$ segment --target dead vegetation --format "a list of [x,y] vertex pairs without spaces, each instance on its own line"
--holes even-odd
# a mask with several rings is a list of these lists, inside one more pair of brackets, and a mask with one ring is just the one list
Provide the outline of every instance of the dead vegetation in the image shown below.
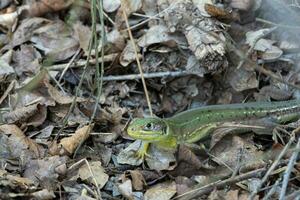
[[[143,160],[135,157],[135,152],[140,145],[140,141],[133,141],[126,133],[126,127],[132,118],[153,115],[166,118],[186,109],[215,104],[226,104],[250,101],[286,100],[299,97],[299,12],[300,4],[295,0],[268,0],[264,1],[244,0],[215,1],[211,0],[105,0],[101,1],[91,0],[41,0],[37,1],[1,0],[0,7],[0,199],[162,199],[265,199],[292,199],[299,197],[298,154],[300,143],[298,139],[299,120],[269,127],[271,135],[265,136],[254,130],[242,135],[227,134],[235,130],[224,128],[206,143],[210,146],[209,153],[181,146],[171,151],[151,145],[148,156]],[[262,121],[261,126],[267,125]]]

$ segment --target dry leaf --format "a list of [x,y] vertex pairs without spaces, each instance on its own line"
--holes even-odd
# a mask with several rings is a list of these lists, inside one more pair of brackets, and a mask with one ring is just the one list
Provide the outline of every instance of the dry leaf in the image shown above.
[[172,198],[175,195],[176,191],[176,183],[174,182],[167,182],[165,183],[157,184],[149,189],[145,192],[144,200],[168,200]]
[[80,167],[78,172],[79,176],[82,180],[86,181],[91,184],[96,185],[97,182],[99,189],[103,188],[106,183],[107,182],[109,177],[105,172],[101,164],[101,162],[97,161],[93,161],[95,162],[89,162],[89,166],[86,164],[81,167]]
[[24,134],[17,126],[13,125],[1,125],[0,128],[0,133],[9,136],[8,144],[11,154],[14,158],[18,158],[22,159],[26,162],[30,159],[34,158],[38,158],[42,156],[44,153],[44,148],[36,143],[35,141],[25,136]]
[[73,154],[77,147],[82,143],[89,137],[91,129],[92,129],[93,125],[89,126],[90,125],[87,125],[83,127],[77,130],[76,130],[75,134],[69,137],[64,138],[60,141],[59,145],[60,144],[66,152],[62,151],[64,152],[60,155],[71,154]]
[[60,171],[56,170],[59,169],[65,165],[68,159],[67,157],[53,156],[52,157],[42,158],[44,159],[31,160],[26,164],[23,176],[28,178],[34,181],[36,185],[40,185],[45,188],[51,189],[55,189],[57,186],[57,182],[60,175],[66,175],[64,174],[60,174]]
[[135,190],[143,190],[143,188],[146,184],[146,182],[143,176],[140,172],[139,170],[130,170],[129,172],[132,178],[132,185]]
[[[50,81],[44,81],[44,83],[48,90],[48,92],[53,99],[58,103],[63,105],[66,104],[70,104],[74,101],[73,100],[74,97],[72,97],[68,96],[59,91],[48,82]],[[85,102],[86,100],[84,98],[78,97],[76,98],[76,102]]]

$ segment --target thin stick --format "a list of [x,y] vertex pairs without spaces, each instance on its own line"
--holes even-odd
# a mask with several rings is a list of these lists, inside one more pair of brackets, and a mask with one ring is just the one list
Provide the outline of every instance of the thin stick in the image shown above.
[[134,49],[135,55],[136,60],[140,74],[143,86],[146,98],[149,110],[151,116],[153,116],[152,108],[148,92],[146,84],[144,77],[143,71],[139,60],[137,50],[136,45],[133,38],[132,34],[127,17],[123,4],[121,3],[123,14],[124,19],[126,24],[128,33]]
[[[73,63],[68,67],[73,68],[78,68],[86,65],[88,61],[88,64],[94,64],[96,63],[96,59],[84,60],[80,59],[79,61]],[[98,62],[110,62],[114,60],[115,60],[118,55],[117,53],[113,53],[113,54],[106,55],[102,58],[101,56],[98,60]],[[47,67],[46,67],[48,71],[57,71],[65,69],[68,64],[68,63],[66,64],[58,64]]]
[[74,61],[77,56],[80,52],[81,49],[79,47],[78,49],[69,62],[63,70],[60,77],[59,78],[58,83],[60,83],[63,77]]
[[[189,75],[193,75],[193,73],[186,71],[177,71],[173,72],[158,72],[148,73],[144,73],[144,78],[158,78],[175,77],[179,77]],[[103,77],[103,81],[120,81],[129,80],[133,80],[142,79],[141,74],[130,74],[126,75],[112,76],[107,76]]]
[[279,200],[284,200],[285,198],[286,191],[289,180],[290,175],[295,164],[299,153],[300,143],[300,138],[298,138],[298,143],[297,141],[296,149],[293,153],[290,159],[286,170],[284,174],[284,177],[280,194]]
[[229,185],[235,183],[251,178],[257,178],[261,177],[266,170],[265,168],[261,168],[238,176],[236,176],[233,178],[229,178],[225,180],[221,181],[214,182],[202,187],[189,191],[181,195],[177,196],[174,198],[172,199],[176,199],[180,198],[180,200],[186,200],[194,198],[208,193],[212,191],[216,188],[220,189],[221,188]]
[[300,27],[298,26],[293,26],[282,24],[275,23],[261,18],[256,18],[256,21],[259,22],[267,24],[276,26],[281,27],[287,28],[290,29],[300,29]]
[[268,179],[271,174],[277,166],[279,162],[285,154],[291,145],[294,141],[295,140],[295,136],[294,131],[293,131],[292,135],[289,141],[285,146],[276,159],[266,173],[262,179],[258,184],[255,189],[251,194],[249,197],[250,200],[253,200],[256,195],[262,186]]

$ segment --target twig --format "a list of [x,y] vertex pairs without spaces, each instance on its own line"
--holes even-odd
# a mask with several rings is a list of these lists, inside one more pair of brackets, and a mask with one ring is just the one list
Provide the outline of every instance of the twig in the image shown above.
[[229,178],[225,180],[221,181],[214,182],[200,188],[197,188],[193,190],[187,192],[172,199],[174,199],[186,200],[190,199],[206,194],[212,191],[216,188],[218,188],[219,189],[229,185],[235,183],[251,178],[257,178],[261,177],[266,170],[265,168],[261,168],[238,176],[236,176],[233,178]]
[[[97,96],[91,119],[89,123],[90,125],[94,119],[96,115],[97,109],[100,101],[100,97],[102,93],[103,80],[104,68],[104,64],[103,60],[102,58],[101,64],[101,69],[99,69],[98,49],[98,43],[97,34],[95,31],[94,35],[95,39],[96,65],[96,70],[97,90]],[[103,1],[101,0],[94,3],[94,8],[91,9],[95,9],[94,14],[96,17],[96,7],[98,7],[99,16],[100,17],[101,29],[101,56],[103,59],[104,55],[104,51],[105,35],[104,19],[103,12],[104,14],[103,7]],[[93,22],[96,23],[96,22],[97,21]],[[97,5],[98,2],[98,6]]]
[[292,29],[300,29],[300,27],[298,26],[293,26],[282,24],[275,23],[261,18],[256,18],[256,21],[259,22],[267,24],[276,26],[281,27]]
[[[167,7],[167,8],[156,14],[152,16],[147,16],[149,17],[145,20],[137,24],[130,27],[128,25],[128,29],[134,30],[136,28],[144,24],[153,19],[154,19],[163,13],[172,8],[176,6],[175,5],[178,3],[176,2],[174,3],[173,3]],[[123,29],[122,31],[124,31]]]
[[297,141],[296,149],[293,153],[289,161],[286,171],[285,170],[283,181],[281,190],[279,200],[284,200],[285,198],[286,191],[289,180],[290,175],[295,164],[299,153],[300,143],[300,138],[298,138],[298,143]]
[[279,185],[281,180],[279,178],[272,187],[264,197],[262,200],[266,200],[270,199],[271,196],[275,193],[278,188],[277,188]]
[[123,16],[126,23],[127,29],[129,36],[130,39],[132,43],[132,47],[133,45],[136,60],[140,74],[144,90],[148,106],[149,110],[151,116],[153,116],[152,108],[148,92],[146,84],[144,77],[143,71],[138,57],[137,48],[131,31],[130,27],[125,10],[122,3],[121,2],[121,7],[123,7],[122,12],[123,10]]
[[286,196],[285,200],[295,200],[297,196],[298,198],[300,195],[300,190],[298,190],[296,191],[291,194],[287,196]]
[[[173,72],[158,72],[148,73],[144,73],[144,78],[158,78],[175,77],[179,77],[188,75],[192,75],[193,73],[186,71],[177,71]],[[107,76],[103,77],[103,81],[117,81],[130,80],[134,80],[141,79],[141,74],[129,74],[129,75],[109,76]]]
[[[89,64],[94,64],[96,63],[96,59],[82,60],[82,59],[78,61],[73,63],[68,67],[72,68],[76,68],[84,66],[88,63]],[[114,54],[105,55],[102,59],[102,57],[98,59],[98,62],[110,62],[114,60],[115,60],[118,55],[117,53],[112,53]],[[68,64],[68,63],[66,64],[60,64],[54,65],[47,67],[48,71],[57,71],[65,69]]]
[[69,64],[68,62],[65,68],[64,68],[61,74],[61,75],[58,80],[58,83],[60,83],[63,77],[74,61],[77,56],[80,52],[81,49],[79,47],[78,49],[73,56],[69,62]]
[[266,173],[262,179],[258,184],[255,189],[251,194],[249,197],[250,200],[253,200],[256,195],[262,186],[268,179],[271,174],[277,166],[279,162],[285,154],[291,145],[294,141],[295,140],[295,136],[294,132],[293,132],[291,137],[289,141],[285,146],[276,159]]

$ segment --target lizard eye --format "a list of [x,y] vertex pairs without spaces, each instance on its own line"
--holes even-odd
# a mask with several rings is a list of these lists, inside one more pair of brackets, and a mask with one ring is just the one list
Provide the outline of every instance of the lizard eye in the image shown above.
[[145,129],[149,130],[153,129],[153,123],[148,123],[145,125]]

